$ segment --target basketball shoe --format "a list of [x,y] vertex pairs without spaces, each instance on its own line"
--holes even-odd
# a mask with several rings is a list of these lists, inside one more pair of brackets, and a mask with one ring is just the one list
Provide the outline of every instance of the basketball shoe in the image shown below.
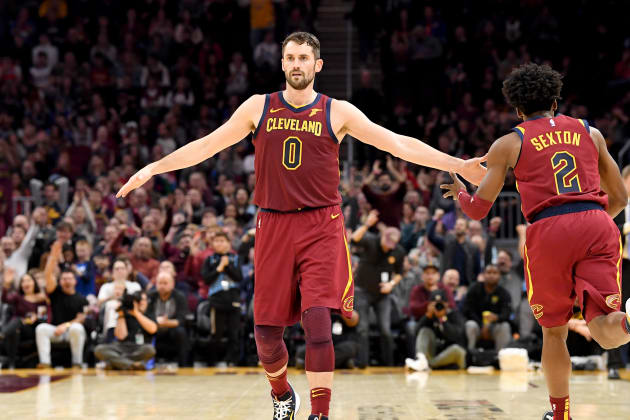
[[327,416],[311,414],[308,418],[308,420],[328,420],[328,418]]
[[[549,411],[545,413],[542,419],[543,420],[554,420],[553,412],[551,411]],[[564,419],[560,419],[558,420],[562,420]],[[572,420],[572,418],[570,419]]]
[[295,420],[295,416],[298,412],[300,407],[300,398],[289,383],[290,390],[281,396],[279,397],[274,396],[273,392],[271,393],[274,409],[274,415],[273,420]]

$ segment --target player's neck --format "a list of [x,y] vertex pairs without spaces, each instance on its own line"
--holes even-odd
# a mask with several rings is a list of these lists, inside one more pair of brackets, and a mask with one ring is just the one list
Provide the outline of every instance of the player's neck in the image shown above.
[[541,112],[536,112],[526,116],[524,116],[524,121],[525,121],[539,117],[546,117],[553,118],[555,114],[551,111],[539,111]]
[[305,89],[299,90],[293,88],[288,85],[286,89],[283,93],[284,99],[291,105],[297,107],[301,107],[310,104],[314,101],[317,96],[317,92],[313,91],[312,85]]

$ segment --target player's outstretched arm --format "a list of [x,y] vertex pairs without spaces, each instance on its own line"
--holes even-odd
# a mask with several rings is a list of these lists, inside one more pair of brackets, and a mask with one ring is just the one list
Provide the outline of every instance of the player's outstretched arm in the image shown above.
[[224,149],[233,145],[241,140],[254,130],[254,123],[260,115],[264,106],[265,95],[254,95],[239,106],[228,121],[211,133],[199,139],[189,143],[179,148],[158,161],[149,164],[132,176],[124,186],[117,193],[117,197],[124,197],[130,192],[146,183],[152,176],[196,165],[211,157]]
[[343,134],[349,134],[361,141],[388,152],[395,156],[413,163],[446,171],[457,172],[475,185],[479,185],[485,174],[486,170],[481,164],[486,158],[476,158],[465,161],[461,159],[453,157],[438,150],[417,139],[397,134],[385,128],[374,123],[357,108],[347,101],[334,100],[332,106],[333,127],[340,126]]
[[601,189],[608,194],[609,205],[607,211],[610,216],[614,218],[625,208],[628,202],[628,196],[620,173],[619,168],[608,151],[605,140],[598,129],[590,127],[590,133],[599,153],[599,169]]
[[507,171],[511,165],[510,162],[515,162],[514,154],[517,150],[520,151],[520,140],[514,132],[498,139],[491,147],[488,153],[487,168],[487,173],[473,197],[468,194],[465,186],[455,174],[451,173],[454,182],[451,184],[443,184],[439,187],[447,191],[442,195],[446,198],[451,197],[455,200],[459,200],[464,213],[475,220],[481,220],[486,216],[503,187]]

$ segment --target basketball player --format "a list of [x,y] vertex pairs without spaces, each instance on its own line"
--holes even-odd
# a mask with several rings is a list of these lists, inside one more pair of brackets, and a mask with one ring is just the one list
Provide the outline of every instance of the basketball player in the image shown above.
[[[508,168],[513,168],[522,201],[522,210],[529,224],[524,251],[527,294],[534,316],[543,328],[543,344],[542,360],[552,408],[542,419],[569,420],[569,384],[571,362],[565,341],[576,295],[592,336],[604,349],[613,349],[630,341],[630,327],[627,315],[620,311],[621,298],[620,267],[620,233],[612,219],[625,208],[628,199],[619,170],[609,153],[601,133],[583,120],[555,114],[562,85],[561,75],[546,65],[526,64],[513,71],[503,84],[503,91],[508,103],[515,107],[518,117],[524,121],[494,143],[488,153],[488,172],[473,197],[468,194],[463,183],[453,174],[454,183],[440,186],[447,190],[444,195],[459,200],[463,211],[472,218],[479,220],[485,217],[502,188]],[[626,305],[626,312],[630,310],[630,300]]]
[[298,32],[287,36],[282,45],[282,66],[287,82],[286,91],[250,97],[238,108],[227,122],[210,134],[186,145],[140,170],[122,187],[117,196],[125,196],[154,175],[196,165],[253,133],[256,181],[255,202],[260,208],[256,223],[254,316],[257,351],[271,385],[275,420],[294,419],[299,407],[299,397],[288,383],[286,373],[288,354],[283,338],[284,327],[302,320],[307,348],[305,364],[311,393],[312,419],[327,419],[333,379],[334,355],[331,333],[330,310],[339,311],[349,318],[352,313],[354,288],[338,188],[340,175],[338,158],[339,140],[348,134],[401,158],[417,164],[457,172],[474,183],[479,183],[485,174],[481,158],[463,161],[444,154],[415,139],[399,135],[375,124],[350,103],[333,99],[313,90],[314,76],[322,69],[323,61],[320,57],[320,42],[310,33]]

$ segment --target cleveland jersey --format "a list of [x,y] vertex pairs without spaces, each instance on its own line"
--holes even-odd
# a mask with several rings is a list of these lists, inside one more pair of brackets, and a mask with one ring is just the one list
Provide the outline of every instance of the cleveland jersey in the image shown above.
[[522,139],[522,148],[514,171],[517,182],[517,188],[521,196],[523,214],[528,221],[543,209],[571,202],[595,202],[606,208],[608,204],[607,195],[601,190],[598,165],[599,153],[590,135],[588,122],[559,114],[555,117],[536,117],[525,121],[513,129]]
[[262,208],[280,211],[291,211],[307,208],[314,208],[335,205],[342,201],[338,189],[340,178],[338,155],[339,155],[339,143],[330,125],[330,111],[332,99],[319,93],[313,102],[301,107],[295,107],[284,99],[282,91],[266,95],[265,104],[261,118],[253,136],[253,143],[255,147],[255,166],[256,182],[254,194],[254,203]]

